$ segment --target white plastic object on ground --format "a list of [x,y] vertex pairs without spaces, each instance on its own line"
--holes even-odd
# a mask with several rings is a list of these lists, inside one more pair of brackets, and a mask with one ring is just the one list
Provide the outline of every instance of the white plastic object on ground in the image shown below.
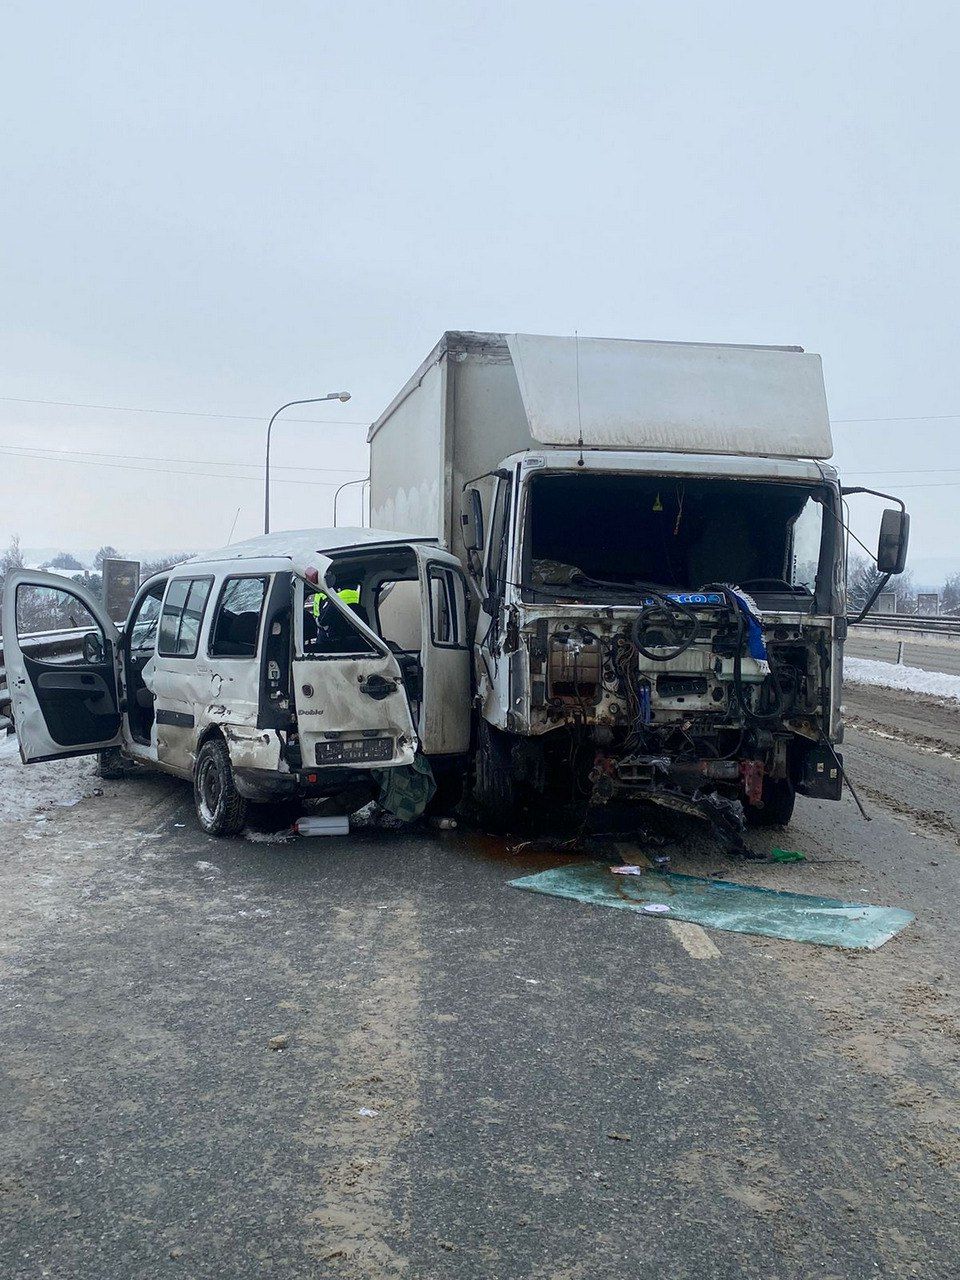
[[647,913],[654,914],[661,914],[668,913],[670,909],[669,905],[661,903],[649,903],[643,905],[642,910]]
[[637,865],[629,865],[612,866],[610,869],[613,874],[622,875],[639,876],[651,868]]
[[844,678],[850,682],[918,693],[937,698],[960,701],[960,675],[947,673],[926,671],[921,669],[877,660],[844,656]]
[[299,819],[295,824],[296,833],[303,836],[328,836],[349,834],[349,818],[345,815],[337,815],[333,816],[309,816]]

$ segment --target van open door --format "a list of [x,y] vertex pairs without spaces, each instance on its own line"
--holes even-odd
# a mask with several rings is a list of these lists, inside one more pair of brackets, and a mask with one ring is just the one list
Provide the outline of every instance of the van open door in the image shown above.
[[412,763],[418,744],[409,701],[399,663],[385,642],[327,585],[325,577],[332,564],[326,556],[316,556],[322,607],[315,612],[312,606],[314,594],[298,576],[294,590],[294,627],[293,688],[303,768],[343,767],[380,768]]
[[471,731],[471,646],[467,631],[466,586],[459,560],[450,554],[432,546],[416,546],[416,552],[421,583],[423,691],[419,727],[422,750],[428,757],[462,755],[469,751]]
[[2,616],[3,657],[21,755],[25,763],[93,753],[121,743],[121,723],[117,686],[118,632],[101,603],[81,587],[62,575],[25,570],[11,572],[5,582]]

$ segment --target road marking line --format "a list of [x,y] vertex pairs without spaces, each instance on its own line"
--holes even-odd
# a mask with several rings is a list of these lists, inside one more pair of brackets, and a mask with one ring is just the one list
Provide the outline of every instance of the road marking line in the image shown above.
[[699,959],[713,959],[721,957],[721,953],[705,930],[701,926],[688,922],[673,920],[667,920],[667,925],[670,931],[692,958]]

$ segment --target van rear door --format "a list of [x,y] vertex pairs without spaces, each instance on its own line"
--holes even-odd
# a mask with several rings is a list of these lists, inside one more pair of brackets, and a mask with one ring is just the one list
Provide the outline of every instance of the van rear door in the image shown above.
[[318,556],[318,588],[327,594],[324,606],[333,625],[307,626],[313,592],[307,600],[304,580],[296,578],[294,594],[293,690],[303,768],[323,767],[384,768],[412,762],[418,745],[410,707],[399,664],[387,645],[327,585],[325,576],[332,564],[328,557]]

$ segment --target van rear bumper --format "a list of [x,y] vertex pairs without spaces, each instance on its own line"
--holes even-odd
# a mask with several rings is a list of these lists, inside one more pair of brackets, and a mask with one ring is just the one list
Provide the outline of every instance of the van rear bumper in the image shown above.
[[234,780],[237,791],[243,798],[253,802],[266,803],[282,799],[295,797],[301,793],[301,781],[298,774],[271,770],[242,767],[233,769]]

